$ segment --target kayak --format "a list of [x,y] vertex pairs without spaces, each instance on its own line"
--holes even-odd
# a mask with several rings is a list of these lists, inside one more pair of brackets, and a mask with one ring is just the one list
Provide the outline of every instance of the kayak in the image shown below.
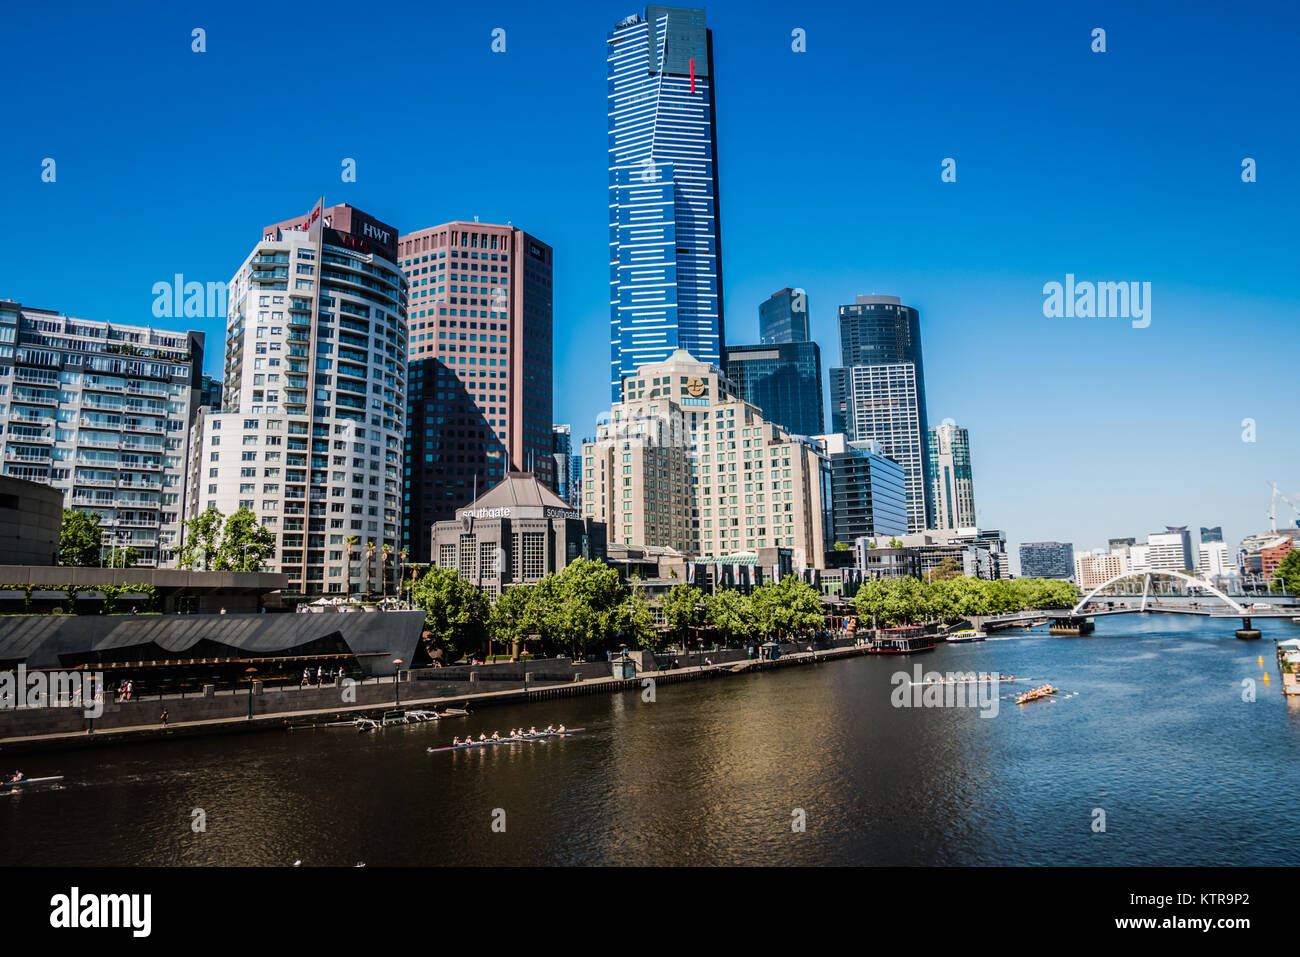
[[9,781],[0,782],[0,788],[15,788],[27,785],[43,783],[48,783],[63,780],[63,775],[52,776],[32,778],[24,778],[17,782]]

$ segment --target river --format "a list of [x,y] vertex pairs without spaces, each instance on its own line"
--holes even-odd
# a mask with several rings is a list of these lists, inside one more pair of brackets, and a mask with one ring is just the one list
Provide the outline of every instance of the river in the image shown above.
[[[1093,637],[1061,639],[1024,631],[909,658],[871,657],[660,687],[651,703],[635,692],[490,709],[462,718],[359,735],[350,729],[316,729],[190,739],[10,758],[29,776],[64,774],[63,785],[0,795],[0,846],[9,865],[339,865],[756,864],[1007,865],[1292,865],[1300,861],[1293,810],[1300,783],[1300,699],[1281,696],[1272,639],[1300,636],[1288,621],[1257,621],[1265,640],[1248,644],[1232,637],[1237,621],[1158,615],[1100,617]],[[1056,684],[1068,696],[1024,705],[1002,700],[995,718],[972,708],[896,708],[891,676],[916,664],[928,671],[998,671]],[[586,730],[567,739],[437,754],[425,748],[449,743],[452,735],[550,722]],[[1243,701],[1242,679],[1256,680],[1256,701]],[[1098,808],[1105,813],[1105,830],[1094,830]]]

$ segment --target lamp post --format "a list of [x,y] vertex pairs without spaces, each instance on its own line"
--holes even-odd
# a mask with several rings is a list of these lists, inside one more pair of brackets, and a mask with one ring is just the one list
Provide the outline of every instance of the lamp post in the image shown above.
[[395,673],[394,677],[395,687],[395,706],[400,706],[400,665],[403,663],[403,659],[398,658],[393,660],[395,667]]
[[251,720],[253,708],[253,684],[254,680],[252,676],[259,670],[255,667],[251,667],[245,670],[245,674],[249,676],[248,711],[247,718]]

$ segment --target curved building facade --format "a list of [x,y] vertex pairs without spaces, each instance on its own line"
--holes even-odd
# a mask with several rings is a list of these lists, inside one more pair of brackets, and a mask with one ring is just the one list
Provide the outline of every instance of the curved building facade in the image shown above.
[[[347,205],[327,207],[320,200],[307,216],[265,227],[263,237],[230,282],[223,412],[205,416],[200,459],[194,485],[199,510],[215,507],[227,515],[246,506],[277,539],[273,569],[287,575],[289,592],[307,594],[355,592],[393,569],[382,564],[383,545],[401,549],[401,486],[407,353],[407,281],[398,265],[397,230]],[[345,539],[358,538],[349,563]],[[369,559],[366,546],[375,543]]]

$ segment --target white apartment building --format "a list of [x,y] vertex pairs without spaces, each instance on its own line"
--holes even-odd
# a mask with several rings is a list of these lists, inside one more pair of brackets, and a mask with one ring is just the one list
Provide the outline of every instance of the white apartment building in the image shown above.
[[197,404],[205,335],[76,318],[0,300],[0,451],[5,475],[49,485],[64,492],[65,506],[99,513],[106,563],[115,549],[133,548],[138,565],[164,567],[174,564],[186,516],[185,480],[191,419]]
[[692,558],[718,556],[769,547],[791,547],[797,567],[822,567],[831,532],[830,475],[828,460],[811,444],[764,420],[756,407],[736,397],[734,387],[721,370],[679,349],[663,362],[647,364],[622,380],[622,400],[613,406],[608,419],[599,425],[595,441],[584,443],[582,457],[582,507],[584,516],[606,524],[609,544],[671,547]]
[[1200,543],[1197,570],[1200,574],[1210,579],[1232,576],[1236,577],[1236,566],[1234,561],[1230,558],[1227,544],[1221,541]]
[[[215,507],[227,515],[246,506],[278,541],[271,569],[288,575],[290,591],[304,594],[337,593],[377,578],[383,544],[399,551],[407,350],[407,282],[397,264],[396,230],[345,204],[326,208],[320,200],[306,218],[271,225],[230,282],[223,411],[204,415],[198,475],[191,481],[199,510]],[[359,569],[369,541],[375,545],[374,565],[368,576]],[[349,575],[344,539],[357,536]]]

